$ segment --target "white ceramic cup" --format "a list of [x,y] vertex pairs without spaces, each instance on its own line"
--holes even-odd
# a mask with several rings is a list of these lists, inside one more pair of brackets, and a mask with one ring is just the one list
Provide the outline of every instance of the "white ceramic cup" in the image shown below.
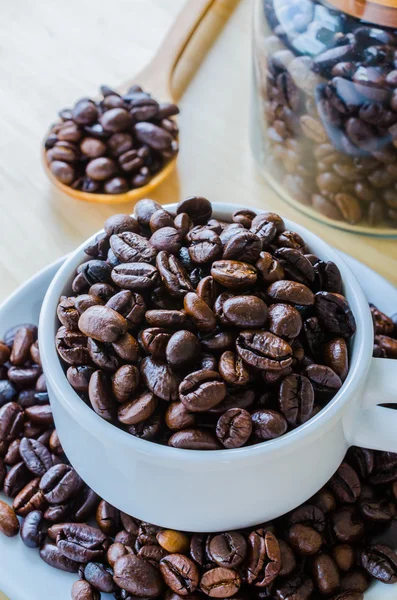
[[[87,241],[71,254],[56,274],[45,296],[40,318],[39,345],[56,427],[63,447],[71,463],[86,483],[102,497],[123,511],[145,521],[175,529],[200,532],[228,530],[253,525],[280,516],[307,500],[325,484],[337,469],[350,445],[356,445],[381,450],[397,452],[397,411],[377,406],[381,403],[397,402],[397,361],[372,358],[373,324],[367,301],[354,275],[337,253],[323,241],[300,225],[285,219],[286,228],[299,232],[311,251],[322,259],[334,261],[340,269],[344,284],[344,292],[357,321],[357,331],[351,343],[350,371],[342,387],[330,403],[307,423],[277,439],[235,450],[199,451],[176,449],[139,439],[106,422],[82,401],[68,383],[56,351],[54,339],[58,327],[56,308],[61,295],[70,293],[72,280],[79,264],[87,259],[84,251]],[[213,203],[214,217],[228,221],[235,210],[246,207],[220,203]],[[171,204],[164,207],[174,213],[177,205]]]

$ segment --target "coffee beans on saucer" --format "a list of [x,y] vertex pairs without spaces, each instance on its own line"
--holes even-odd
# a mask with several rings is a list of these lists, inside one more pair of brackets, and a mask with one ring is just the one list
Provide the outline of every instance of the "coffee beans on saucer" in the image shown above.
[[159,103],[135,84],[123,95],[105,86],[101,87],[102,98],[96,101],[86,98],[77,101],[73,108],[60,110],[60,120],[53,125],[45,141],[45,154],[47,163],[52,174],[62,183],[75,189],[90,193],[119,194],[144,186],[178,153],[178,127],[172,118],[180,112],[176,105],[168,103]]
[[[100,600],[102,594],[112,594],[115,600],[132,600],[136,598],[156,598],[160,600],[231,598],[238,600],[322,600],[363,600],[366,591],[374,579],[387,584],[397,584],[397,520],[397,455],[354,447],[349,450],[341,466],[324,488],[304,504],[278,519],[242,530],[213,533],[192,533],[165,529],[139,520],[120,511],[96,495],[81,479],[68,462],[53,424],[44,376],[41,371],[36,326],[26,324],[11,329],[0,343],[0,489],[8,497],[6,502],[0,499],[0,533],[11,538],[19,534],[24,545],[39,552],[42,560],[52,567],[77,574],[71,593],[72,600]],[[231,408],[224,412],[218,425],[221,438],[226,441],[236,439],[230,435],[229,422],[233,418],[240,437],[248,436],[252,425],[241,408]],[[375,325],[375,353],[379,354],[379,335],[387,339],[383,346],[389,348],[397,341],[396,325],[391,319],[372,306]],[[89,384],[90,367],[84,367],[74,373],[81,390]],[[181,422],[189,420],[189,414],[179,402],[172,415]],[[143,406],[150,404],[152,395],[148,392],[139,402]],[[133,381],[133,365],[125,365]],[[183,430],[177,433],[188,438],[190,434]],[[133,414],[132,407],[126,407],[126,414]],[[211,381],[220,381],[213,375]]]
[[280,215],[267,212],[257,214],[250,210],[237,210],[229,224],[212,218],[212,204],[203,197],[191,197],[180,202],[174,215],[151,200],[142,200],[136,205],[135,216],[115,215],[106,220],[104,229],[86,249],[87,261],[79,266],[69,294],[60,299],[57,313],[60,323],[56,338],[56,345],[70,384],[99,416],[137,437],[177,448],[211,450],[235,448],[274,439],[305,423],[322,409],[341,388],[349,370],[349,340],[355,333],[355,319],[343,292],[343,284],[338,266],[313,255],[298,232],[287,230]]

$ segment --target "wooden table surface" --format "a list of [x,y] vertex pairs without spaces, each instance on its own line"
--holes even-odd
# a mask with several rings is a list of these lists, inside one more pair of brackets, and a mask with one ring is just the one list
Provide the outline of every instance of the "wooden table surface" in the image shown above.
[[[70,0],[66,5],[48,1],[30,3],[15,0],[4,5],[0,22],[0,176],[0,300],[50,262],[69,251],[100,227],[108,214],[133,210],[131,205],[108,207],[74,201],[52,188],[43,171],[40,159],[40,144],[48,125],[56,118],[57,110],[82,96],[95,95],[100,84],[116,85],[132,77],[153,55],[184,0],[114,0],[110,5],[103,0]],[[174,201],[189,195],[203,195],[214,201],[226,201],[273,209],[310,228],[330,243],[354,256],[379,272],[397,285],[397,241],[360,236],[342,232],[313,221],[279,199],[258,173],[250,152],[248,138],[250,78],[251,72],[250,39],[250,0],[242,0],[192,81],[181,102],[181,150],[177,172],[151,196],[162,203]]]

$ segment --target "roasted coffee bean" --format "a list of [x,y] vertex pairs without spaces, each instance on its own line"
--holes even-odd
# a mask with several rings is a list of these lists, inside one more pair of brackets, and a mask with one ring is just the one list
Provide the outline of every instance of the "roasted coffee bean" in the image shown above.
[[97,529],[86,524],[74,523],[66,523],[59,528],[56,541],[58,549],[62,552],[63,555],[70,559],[80,563],[87,563],[92,561],[99,560],[103,557],[109,546],[109,539]]
[[244,362],[253,367],[263,370],[277,371],[285,368],[291,365],[292,361],[292,349],[285,341],[272,333],[258,330],[259,331],[242,331],[237,338],[236,345],[237,352]]
[[283,540],[278,540],[280,552],[280,557],[281,567],[279,573],[280,577],[287,577],[293,573],[296,567],[296,559],[294,553],[289,545]]
[[[53,420],[52,411],[50,404],[36,404],[25,409],[25,417],[29,419],[32,423],[38,426],[44,426],[53,424]],[[49,401],[46,393],[45,395],[45,401]],[[37,397],[37,394],[34,396]]]
[[192,284],[185,270],[182,265],[176,257],[164,251],[160,251],[157,256],[156,260],[156,264],[162,280],[169,294],[174,297],[183,297],[188,292],[193,290]]
[[40,558],[45,562],[52,567],[65,571],[72,573],[77,573],[79,568],[79,563],[76,562],[64,556],[60,551],[55,544],[45,543],[40,549]]
[[279,392],[279,400],[280,408],[290,426],[295,427],[306,422],[312,416],[314,400],[314,392],[313,387],[308,378],[302,375],[295,374],[291,374],[282,381]]
[[162,251],[166,251],[175,254],[178,252],[181,247],[181,243],[180,234],[176,228],[172,227],[163,227],[160,229],[156,230],[150,238],[150,243],[158,252]]
[[219,374],[214,371],[202,370],[191,373],[184,378],[179,387],[179,397],[186,409],[192,412],[204,412],[221,402],[226,397],[226,387]]
[[222,244],[221,240],[217,234],[209,228],[197,229],[197,231],[195,228],[188,233],[189,246],[188,247],[189,255],[192,261],[197,264],[205,264],[214,261],[222,255]]
[[35,339],[35,334],[33,330],[27,327],[21,327],[15,334],[14,340],[10,357],[10,361],[12,365],[21,366],[28,360],[30,356],[30,346],[34,343]]
[[34,510],[27,514],[23,522],[21,527],[20,534],[22,540],[25,545],[30,548],[39,548],[42,544],[45,538],[45,535],[43,531],[43,514],[38,510]]
[[253,262],[258,258],[262,248],[262,238],[251,231],[241,230],[241,232],[237,232],[225,245],[223,249],[223,259],[233,259],[241,261]]
[[178,400],[178,393],[179,379],[172,371],[170,367],[165,362],[148,357],[146,357],[141,361],[140,369],[143,380],[151,392],[163,400]]
[[26,438],[22,438],[19,447],[19,454],[27,467],[35,476],[43,476],[53,465],[52,457],[48,449],[38,441]]
[[87,392],[90,379],[94,371],[93,367],[86,365],[79,366],[70,366],[66,373],[67,378],[70,384],[77,392],[82,393]]
[[333,517],[333,530],[338,540],[347,543],[353,543],[358,541],[364,536],[364,525],[361,518],[353,507],[345,507],[338,510]]
[[89,337],[101,342],[116,342],[120,336],[124,335],[127,331],[128,325],[125,319],[117,312],[110,308],[102,306],[92,306],[85,311],[81,316],[78,324],[80,331]]
[[309,306],[313,305],[315,301],[315,297],[311,290],[305,285],[300,283],[287,280],[279,280],[271,284],[267,289],[266,293],[273,302],[279,302],[302,306]]
[[168,445],[176,448],[196,450],[217,450],[222,449],[222,447],[217,440],[215,436],[208,431],[203,429],[183,429],[172,434],[168,441]]
[[6,453],[10,443],[19,436],[23,427],[24,415],[23,409],[15,402],[10,402],[3,405],[0,409],[0,455],[4,456]]
[[339,500],[343,503],[354,503],[360,495],[361,491],[361,486],[360,481],[356,473],[349,464],[344,462],[339,468],[335,475],[331,479],[329,483],[332,490]]
[[276,411],[269,409],[260,409],[252,414],[253,432],[254,434],[259,440],[264,441],[279,437],[287,431],[288,424],[284,416]]
[[200,343],[197,337],[189,331],[183,329],[176,332],[170,337],[166,347],[166,358],[171,367],[178,369],[190,364],[200,355]]
[[248,368],[240,357],[231,351],[226,351],[221,356],[219,360],[219,373],[227,384],[235,386],[243,386],[248,384],[251,378]]
[[135,292],[144,292],[150,290],[157,286],[159,275],[157,269],[151,265],[143,262],[137,263],[129,263],[117,265],[112,271],[112,280],[119,286]]
[[216,320],[213,312],[203,299],[197,294],[193,292],[188,292],[184,298],[184,308],[188,316],[200,332],[201,331],[205,332],[214,331],[216,324]]
[[134,395],[139,383],[139,369],[133,365],[123,365],[113,374],[111,384],[112,392],[117,401],[121,403],[125,402]]
[[24,462],[17,462],[8,472],[4,480],[4,491],[7,496],[14,498],[19,492],[32,478],[32,474],[27,468]]
[[202,197],[193,196],[183,200],[178,203],[177,210],[177,214],[186,213],[195,225],[204,224],[211,218],[212,212],[212,207],[210,202],[206,199]]
[[238,408],[233,408],[226,411],[218,420],[216,428],[216,433],[218,440],[222,443],[225,448],[235,448],[243,446],[248,440],[251,435],[253,426],[250,414],[246,410]]
[[118,589],[113,579],[113,573],[112,569],[98,562],[88,562],[82,570],[83,577],[87,581],[97,590],[104,593],[114,593]]
[[149,354],[155,358],[165,359],[166,355],[166,351],[167,345],[170,339],[171,335],[167,330],[160,328],[147,328],[142,331],[141,338],[141,342],[142,346],[147,354]]
[[69,365],[84,365],[90,362],[90,357],[87,348],[87,340],[85,336],[79,332],[74,332],[62,326],[59,329],[56,335],[56,345],[59,356]]
[[270,332],[280,337],[288,339],[296,338],[299,334],[302,328],[302,319],[300,314],[292,305],[280,303],[278,304],[272,304],[269,308],[268,316],[269,320],[268,327]]
[[58,464],[50,468],[40,481],[40,490],[42,491],[45,498],[50,504],[60,504],[68,500],[79,491],[82,485],[82,482],[79,476],[73,468],[64,464]]
[[0,381],[0,407],[6,404],[15,400],[17,395],[17,390],[14,384],[9,381],[5,379]]
[[281,561],[279,544],[275,536],[271,532],[264,529],[258,529],[250,534],[248,538],[247,578],[247,582],[256,586],[262,587],[267,586],[272,583],[279,573],[281,566]]
[[255,296],[237,296],[226,300],[223,305],[223,312],[225,320],[234,326],[245,329],[248,328],[257,328],[262,326],[265,324],[267,317],[267,306],[261,299]]
[[328,399],[334,395],[342,385],[342,381],[334,371],[329,367],[317,364],[309,364],[305,370],[305,374],[310,381],[314,389],[316,395],[320,398]]
[[276,281],[284,279],[285,275],[284,271],[280,263],[275,259],[271,253],[267,252],[261,252],[255,264],[256,267],[265,283],[270,284]]
[[116,257],[123,263],[131,263],[140,262],[149,263],[156,257],[156,251],[150,244],[146,238],[134,232],[127,231],[117,234],[113,234],[110,238],[110,245]]
[[218,283],[229,289],[240,289],[244,287],[251,287],[256,283],[257,277],[256,269],[251,265],[247,263],[234,260],[221,260],[213,263],[211,269],[211,275]]
[[109,383],[107,378],[103,371],[97,369],[91,376],[89,384],[88,393],[89,399],[92,407],[97,414],[106,420],[111,422],[113,420],[115,411],[114,408],[114,403],[111,395]]
[[194,427],[195,423],[195,415],[190,411],[186,408],[182,402],[172,402],[167,409],[165,416],[165,422],[168,428],[172,431],[178,431],[184,429],[188,429]]
[[348,350],[346,342],[342,337],[338,337],[326,342],[323,350],[324,360],[327,366],[331,368],[340,378],[343,382],[346,379],[348,372],[349,365],[348,362]]
[[106,306],[120,313],[127,321],[129,328],[138,326],[144,318],[146,306],[143,297],[138,293],[133,293],[127,290],[122,291],[117,293],[108,300]]
[[93,587],[90,583],[84,580],[79,580],[74,582],[71,593],[72,600],[100,600],[100,592]]
[[119,558],[114,565],[114,581],[119,587],[136,596],[150,598],[158,596],[163,591],[163,582],[159,570],[149,562],[140,557],[133,554],[128,554]]
[[0,501],[0,532],[8,537],[13,537],[17,535],[19,531],[19,523],[14,511],[10,506],[1,500]]
[[392,549],[387,546],[382,544],[368,546],[361,554],[361,563],[365,570],[373,577],[385,583],[393,584],[397,582],[397,555]]
[[120,528],[120,514],[118,510],[106,501],[101,500],[98,505],[96,513],[96,520],[99,527],[104,534],[108,536],[115,536],[117,532]]
[[333,557],[339,569],[343,572],[348,572],[354,567],[356,560],[356,556],[354,548],[348,544],[339,544],[333,547],[332,552]]
[[302,524],[293,524],[288,531],[288,540],[290,544],[299,554],[306,555],[314,555],[318,553],[323,543],[323,539],[320,533],[313,528]]
[[129,400],[121,405],[118,410],[118,420],[125,425],[134,425],[147,420],[154,412],[157,406],[157,400],[153,393],[149,392],[145,392],[133,400]]
[[201,578],[200,585],[201,590],[208,596],[218,598],[227,598],[235,595],[238,591],[241,585],[241,579],[236,570],[222,567],[217,567],[204,573]]
[[167,586],[176,593],[184,596],[195,591],[199,585],[200,575],[197,565],[189,558],[182,554],[170,554],[162,559],[159,566],[162,576]]
[[351,337],[354,333],[356,329],[355,319],[345,298],[339,295],[327,292],[318,292],[316,295],[315,309],[318,317],[326,330],[331,334],[345,338]]
[[331,556],[325,553],[321,553],[314,558],[313,563],[313,575],[316,586],[322,595],[330,595],[336,593],[340,586],[340,578],[338,568]]

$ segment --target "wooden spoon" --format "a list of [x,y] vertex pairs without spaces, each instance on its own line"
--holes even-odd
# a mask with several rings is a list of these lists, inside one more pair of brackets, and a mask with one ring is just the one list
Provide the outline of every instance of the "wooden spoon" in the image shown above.
[[[192,40],[199,42],[196,52],[190,59],[189,77],[191,77],[239,0],[188,0],[185,4],[165,38],[153,60],[138,74],[131,80],[118,87],[116,91],[122,94],[134,84],[138,84],[146,91],[161,102],[177,102],[188,84],[186,80],[177,88],[172,86],[172,80],[175,68],[187,47]],[[64,193],[76,199],[91,202],[110,204],[132,202],[146,196],[166,179],[174,169],[176,165],[176,157],[166,164],[145,186],[120,194],[101,194],[89,193],[74,189],[60,182],[51,172],[43,154],[45,170],[52,183]]]

